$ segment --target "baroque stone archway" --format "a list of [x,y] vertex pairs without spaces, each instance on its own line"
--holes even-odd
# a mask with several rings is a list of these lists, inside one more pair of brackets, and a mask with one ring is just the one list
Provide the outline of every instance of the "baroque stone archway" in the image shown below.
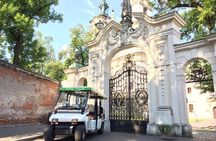
[[[148,98],[149,121],[147,125],[147,134],[158,135],[163,133],[159,130],[165,125],[171,126],[171,132],[173,136],[192,136],[192,129],[188,122],[187,107],[186,103],[185,86],[184,66],[188,60],[194,57],[207,57],[207,60],[211,63],[214,85],[216,88],[216,34],[211,34],[202,40],[181,44],[180,43],[181,34],[180,29],[186,24],[177,12],[164,13],[153,18],[147,15],[144,10],[132,10],[137,12],[132,12],[131,5],[129,0],[124,0],[122,6],[123,11],[121,25],[108,15],[103,13],[95,17],[90,21],[93,28],[97,28],[96,38],[87,44],[89,51],[89,63],[87,67],[83,68],[71,68],[65,71],[68,76],[68,80],[64,81],[63,86],[76,86],[78,82],[77,78],[87,77],[88,82],[88,86],[93,87],[110,99],[110,94],[109,81],[112,76],[112,63],[116,55],[120,52],[130,52],[134,49],[140,50],[135,53],[135,58],[137,52],[144,54],[145,63],[141,65],[146,69],[148,76],[147,90]],[[108,99],[104,104],[105,112],[105,130],[110,131],[110,104]],[[136,5],[136,1],[133,1],[132,8],[141,7]],[[142,5],[144,9],[146,5]]]

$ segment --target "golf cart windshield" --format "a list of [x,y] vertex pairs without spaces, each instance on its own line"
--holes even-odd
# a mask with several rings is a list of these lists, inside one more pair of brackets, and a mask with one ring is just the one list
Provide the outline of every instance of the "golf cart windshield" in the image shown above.
[[57,103],[57,107],[60,108],[64,108],[74,110],[80,110],[84,108],[87,104],[88,96],[86,92],[61,92]]
[[[60,93],[55,110],[59,111],[72,112],[81,112],[85,111],[85,110],[87,106],[87,102],[91,102],[90,98],[91,99],[107,99],[104,96],[96,92],[93,88],[89,87],[81,86],[83,87],[76,87],[60,88]],[[68,111],[65,111],[66,110]]]

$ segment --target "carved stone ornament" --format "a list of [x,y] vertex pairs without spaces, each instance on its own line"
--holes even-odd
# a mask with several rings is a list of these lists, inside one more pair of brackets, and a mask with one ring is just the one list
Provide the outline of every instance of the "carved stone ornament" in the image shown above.
[[141,38],[144,40],[147,38],[148,34],[148,32],[149,32],[147,27],[144,22],[140,21],[139,27],[135,29],[134,29],[130,27],[126,31],[124,30],[118,32],[113,30],[112,30],[108,36],[108,39],[109,45],[113,45],[120,41],[122,45],[123,44],[126,44],[134,40],[138,40],[136,39]]
[[98,62],[99,58],[99,54],[94,54],[93,56],[92,54],[91,60],[94,62]]
[[130,33],[133,38],[139,38],[140,37],[144,39],[144,41],[147,37],[148,33],[148,29],[144,22],[141,21],[140,24],[139,28],[135,29],[134,31]]
[[114,30],[112,30],[108,36],[108,39],[109,45],[113,45],[117,43],[119,41],[120,37],[120,32],[118,32]]

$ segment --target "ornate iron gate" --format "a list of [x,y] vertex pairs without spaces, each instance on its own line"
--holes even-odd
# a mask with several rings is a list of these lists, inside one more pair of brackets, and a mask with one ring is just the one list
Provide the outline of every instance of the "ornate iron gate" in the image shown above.
[[146,133],[146,129],[148,121],[149,116],[148,115],[148,95],[146,91],[147,79],[147,74],[146,70],[142,67],[138,67],[131,59],[131,55],[128,55],[122,69],[115,74],[110,80],[110,113],[111,131],[116,132],[127,132],[142,133]]

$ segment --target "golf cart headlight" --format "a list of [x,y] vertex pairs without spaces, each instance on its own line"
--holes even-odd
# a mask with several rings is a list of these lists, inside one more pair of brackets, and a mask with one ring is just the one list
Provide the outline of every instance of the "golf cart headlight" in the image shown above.
[[52,119],[52,123],[54,124],[58,124],[58,119]]
[[74,124],[78,124],[78,119],[72,119],[71,123]]

